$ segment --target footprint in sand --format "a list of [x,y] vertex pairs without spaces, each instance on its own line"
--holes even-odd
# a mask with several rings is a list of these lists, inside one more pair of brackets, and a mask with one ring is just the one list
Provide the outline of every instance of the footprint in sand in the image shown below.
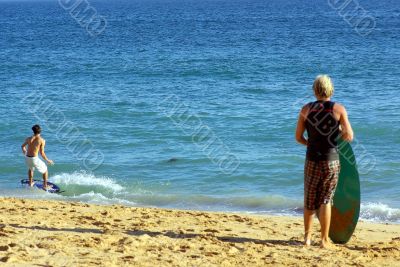
[[92,220],[92,221],[96,219],[90,216],[81,216],[77,218],[79,219],[88,220]]
[[199,213],[199,214],[195,216],[202,216],[207,218],[211,218],[211,216],[207,214],[203,213]]
[[100,221],[96,221],[92,223],[92,225],[99,226],[103,226],[107,224],[110,224],[108,223],[104,223]]
[[218,230],[214,229],[207,229],[205,230],[204,231],[204,232],[213,233],[220,233]]
[[204,256],[211,257],[215,256],[219,254],[218,252],[205,252],[204,254],[206,255]]
[[8,262],[10,259],[10,257],[6,256],[1,258],[0,257],[0,262]]

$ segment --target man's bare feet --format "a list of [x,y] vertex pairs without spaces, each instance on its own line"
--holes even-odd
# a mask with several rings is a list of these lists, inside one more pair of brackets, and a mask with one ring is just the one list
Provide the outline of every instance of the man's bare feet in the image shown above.
[[305,233],[304,240],[304,246],[308,247],[311,246],[311,233],[310,231],[306,231]]
[[320,247],[324,249],[335,250],[338,248],[332,243],[328,240],[321,240],[321,242]]
[[52,186],[48,185],[44,185],[43,188],[47,191],[52,189]]
[[311,246],[311,239],[305,239],[304,244],[304,246],[309,247]]

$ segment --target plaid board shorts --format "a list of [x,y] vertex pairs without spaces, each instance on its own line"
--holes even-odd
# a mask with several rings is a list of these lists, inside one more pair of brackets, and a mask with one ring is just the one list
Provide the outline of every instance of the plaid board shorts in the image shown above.
[[328,161],[314,161],[306,160],[304,170],[304,205],[306,209],[311,210],[315,210],[319,209],[322,204],[327,204],[331,203],[335,192],[338,181],[340,170],[340,160]]

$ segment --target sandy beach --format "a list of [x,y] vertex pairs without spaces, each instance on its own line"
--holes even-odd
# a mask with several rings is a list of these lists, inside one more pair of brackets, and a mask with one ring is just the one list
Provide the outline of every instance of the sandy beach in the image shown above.
[[251,216],[236,214],[173,210],[149,208],[136,208],[120,206],[104,206],[81,203],[2,198],[0,202],[1,213],[0,222],[0,257],[1,265],[8,266],[269,266],[396,266],[400,260],[400,225],[376,224],[360,222],[352,239],[347,245],[338,245],[336,250],[322,250],[318,246],[317,222],[315,226],[314,243],[311,248],[302,247],[303,231],[302,219],[293,217]]

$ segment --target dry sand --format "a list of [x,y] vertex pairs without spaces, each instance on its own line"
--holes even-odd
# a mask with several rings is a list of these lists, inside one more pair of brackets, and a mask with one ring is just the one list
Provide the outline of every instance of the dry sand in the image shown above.
[[[0,266],[244,266],[396,266],[400,266],[400,225],[360,223],[351,241],[345,245],[339,245],[337,251],[323,250],[318,247],[318,233],[314,234],[315,244],[309,248],[302,247],[303,234],[302,218],[282,217],[249,216],[236,214],[172,210],[148,208],[132,208],[121,206],[103,206],[78,203],[5,198],[0,198]],[[315,222],[315,232],[319,228]]]

